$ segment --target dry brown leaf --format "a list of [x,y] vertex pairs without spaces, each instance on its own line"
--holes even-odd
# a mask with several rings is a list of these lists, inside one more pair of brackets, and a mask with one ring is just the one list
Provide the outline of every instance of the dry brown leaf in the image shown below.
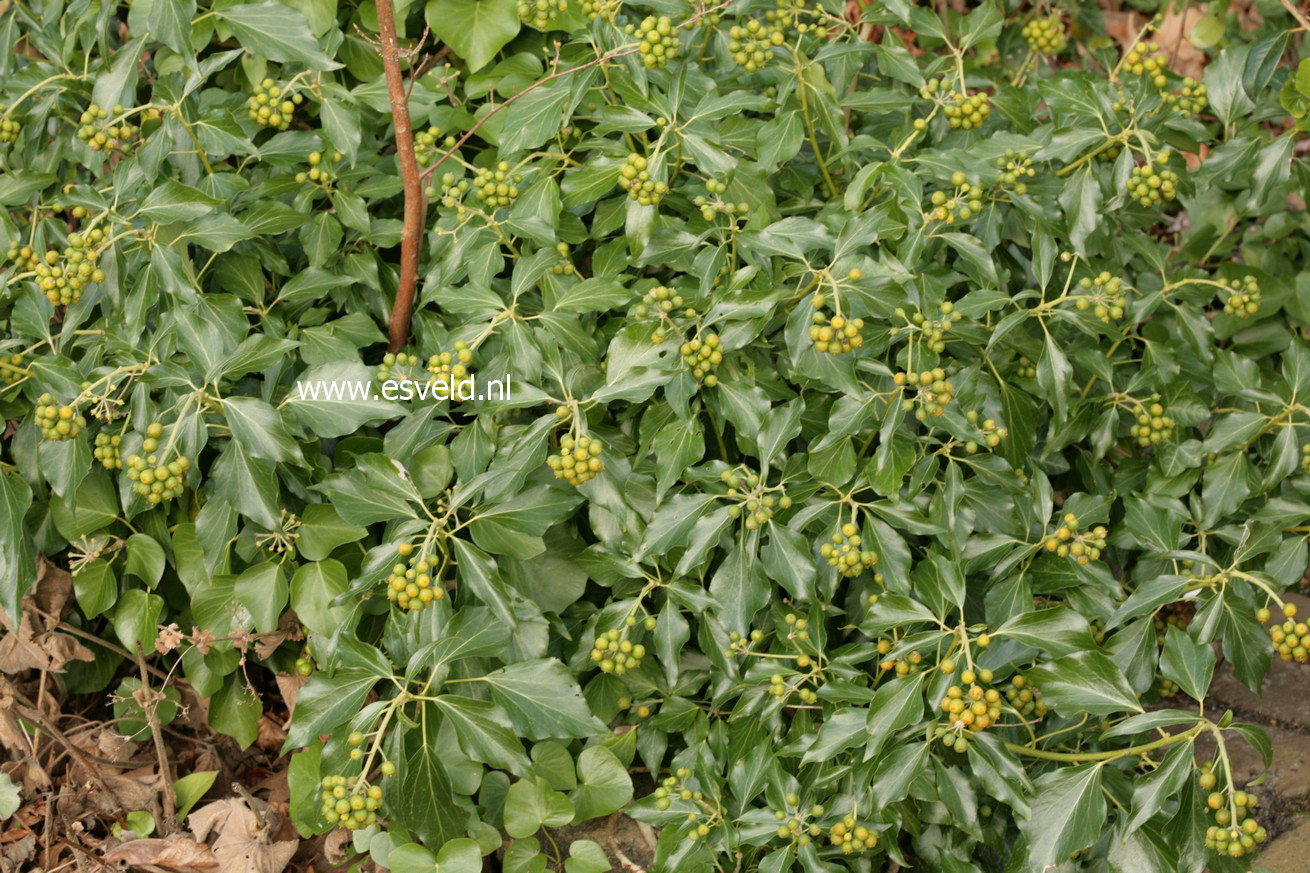
[[308,677],[297,674],[276,674],[275,679],[284,702],[288,708],[289,714],[293,715],[299,690],[308,682]]
[[36,852],[36,840],[34,834],[29,833],[18,839],[0,842],[0,866],[7,870],[18,869],[27,869],[27,862],[33,858]]
[[104,857],[106,864],[125,864],[129,869],[145,871],[149,873],[203,873],[222,870],[220,863],[211,847],[179,833],[166,839],[139,839],[124,843],[109,850]]
[[1205,53],[1193,45],[1188,38],[1196,24],[1207,13],[1204,8],[1190,7],[1182,13],[1172,12],[1166,14],[1153,39],[1165,54],[1170,68],[1180,76],[1189,76],[1199,80],[1203,75],[1207,59]]
[[287,736],[286,731],[267,715],[261,715],[257,724],[257,733],[256,746],[267,751],[276,751],[281,748]]
[[[4,610],[0,610],[0,621],[9,631],[0,641],[0,672],[14,674],[34,669],[62,673],[70,660],[94,661],[94,655],[88,648],[72,637],[55,632],[54,626],[68,601],[72,586],[70,574],[43,560],[40,564],[40,575],[36,584],[23,598],[20,621],[16,633],[11,619]],[[52,617],[53,621],[48,625],[38,615],[37,610]]]
[[345,862],[349,854],[346,850],[347,845],[351,842],[351,832],[342,828],[335,828],[327,834],[323,846],[324,857],[332,866],[338,866]]
[[298,840],[274,842],[270,840],[271,822],[261,823],[260,819],[241,798],[230,798],[211,803],[191,813],[187,820],[199,838],[204,839],[211,833],[216,833],[217,837],[213,844],[213,852],[219,863],[219,873],[282,873],[300,845]]

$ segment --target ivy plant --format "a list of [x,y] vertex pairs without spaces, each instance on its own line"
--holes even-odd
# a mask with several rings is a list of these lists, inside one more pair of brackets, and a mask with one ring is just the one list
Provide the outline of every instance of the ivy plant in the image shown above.
[[[1196,26],[1205,66],[1178,72],[1152,18],[1113,40],[1093,3],[844,4],[831,0],[534,0],[266,0],[13,3],[0,10],[1,279],[0,604],[13,622],[46,559],[73,571],[76,610],[64,619],[97,654],[67,667],[65,690],[137,700],[148,660],[207,700],[210,726],[250,745],[267,701],[286,695],[292,819],[303,836],[349,827],[357,850],[393,870],[474,873],[495,852],[506,871],[603,871],[610,863],[594,840],[559,845],[557,829],[623,812],[658,832],[653,871],[1244,870],[1269,834],[1259,794],[1229,766],[1234,742],[1272,754],[1263,732],[1206,703],[1218,665],[1258,692],[1274,656],[1305,663],[1308,631],[1284,593],[1302,583],[1310,534],[1310,354],[1304,22],[1271,2],[1257,31],[1217,10]],[[383,396],[382,382],[425,388],[472,377],[509,388],[460,399]],[[141,734],[178,713],[177,687],[151,712],[122,708]],[[345,397],[305,393],[323,385],[368,387]]]

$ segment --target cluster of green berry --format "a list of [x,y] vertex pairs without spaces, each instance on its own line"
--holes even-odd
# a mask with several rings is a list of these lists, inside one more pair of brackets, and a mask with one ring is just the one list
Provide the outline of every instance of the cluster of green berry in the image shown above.
[[932,209],[926,213],[925,219],[940,221],[950,224],[960,221],[966,221],[978,215],[982,211],[984,190],[980,185],[970,183],[965,173],[957,170],[950,179],[954,189],[952,193],[942,190],[934,191],[930,198]]
[[656,806],[658,810],[664,811],[669,809],[674,798],[690,801],[703,799],[701,792],[693,790],[688,782],[692,775],[690,769],[683,767],[679,767],[656,788],[652,795],[656,798]]
[[321,781],[321,814],[327,823],[351,830],[367,827],[377,823],[383,795],[382,787],[356,783],[348,787],[348,780],[342,776],[326,776]]
[[39,286],[53,305],[73,305],[80,300],[87,284],[104,282],[105,272],[96,265],[100,254],[92,245],[104,240],[104,232],[97,227],[83,233],[71,233],[62,254],[56,249],[48,249],[42,257],[30,246],[11,243],[6,256],[21,269],[25,268],[37,276]]
[[394,353],[387,352],[383,357],[382,364],[378,366],[375,372],[375,379],[380,382],[394,381],[399,382],[412,382],[427,381],[426,378],[420,379],[416,377],[425,372],[420,369],[420,360],[417,354],[404,352]]
[[7,387],[14,385],[24,379],[27,373],[23,365],[24,357],[20,352],[8,355],[0,355],[0,383]]
[[680,345],[680,353],[684,362],[692,372],[693,377],[699,382],[709,387],[718,385],[718,378],[715,372],[723,360],[723,352],[719,335],[709,331],[704,337],[693,337]]
[[459,178],[452,172],[447,172],[442,175],[440,191],[431,185],[425,189],[425,195],[430,199],[438,199],[441,205],[447,208],[455,209],[461,218],[467,213],[467,207],[461,202],[471,187],[468,179]]
[[1064,23],[1059,15],[1054,13],[1048,16],[1035,18],[1025,23],[1021,31],[1032,52],[1045,56],[1056,56],[1066,47],[1066,36]]
[[1078,287],[1083,293],[1076,297],[1074,306],[1081,311],[1092,310],[1096,317],[1104,323],[1122,318],[1127,305],[1126,293],[1124,280],[1120,277],[1111,275],[1108,271],[1103,271],[1092,277],[1084,277],[1079,280]]
[[725,510],[728,516],[734,519],[744,516],[744,526],[749,530],[755,530],[772,521],[775,509],[789,509],[793,501],[784,492],[777,497],[771,492],[782,491],[782,486],[766,486],[759,474],[752,470],[726,470],[721,473],[721,481],[728,486],[727,497],[738,502],[728,505]]
[[[834,313],[830,315],[823,311],[827,301],[826,295],[817,292],[811,301],[814,311],[809,336],[815,351],[834,355],[848,353],[864,344],[861,332],[865,323],[863,318],[847,318],[842,312],[838,303]],[[851,278],[859,278],[859,270],[851,270]]]
[[930,99],[941,99],[942,111],[951,128],[967,130],[980,128],[990,116],[990,98],[987,93],[976,91],[970,94],[967,90],[951,91],[945,86],[943,79],[932,79],[924,86],[927,93],[920,91],[922,95]]
[[44,393],[37,399],[34,412],[36,424],[44,439],[52,441],[64,441],[76,438],[86,426],[86,420],[73,405],[61,405],[50,393]]
[[[117,124],[105,124],[104,120],[110,116],[109,111],[93,103],[81,113],[76,134],[92,151],[103,151],[108,152],[116,150],[126,152],[132,147],[132,137],[139,132],[138,128],[124,121]],[[114,116],[121,116],[125,110],[122,105],[116,105],[111,109]]]
[[477,198],[486,206],[493,209],[510,206],[517,198],[519,194],[518,184],[522,181],[522,175],[511,171],[510,163],[501,160],[494,168],[478,168],[473,181],[473,189]]
[[710,178],[706,180],[705,186],[711,196],[698,195],[693,200],[694,205],[698,207],[705,221],[712,222],[718,214],[725,214],[730,217],[745,216],[749,211],[749,204],[744,202],[738,203],[727,202],[722,199],[722,195],[726,193],[728,187],[726,182]]
[[824,542],[819,549],[819,554],[844,577],[851,578],[858,576],[865,570],[873,568],[878,562],[878,553],[868,549],[861,549],[862,541],[858,526],[852,522],[847,522],[831,535],[831,542]]
[[860,854],[878,848],[878,834],[865,825],[857,823],[855,816],[849,815],[831,826],[828,831],[828,841],[831,846],[839,848],[843,855]]
[[1301,467],[1306,474],[1310,475],[1310,444],[1306,444],[1301,447],[1301,452],[1302,456],[1301,461]]
[[[620,675],[639,667],[646,654],[645,646],[639,643],[633,643],[627,637],[627,630],[621,632],[615,628],[597,636],[594,640],[590,656],[602,672]],[[635,616],[631,616],[634,626],[636,622]]]
[[1189,76],[1184,78],[1180,87],[1170,92],[1162,92],[1161,97],[1165,105],[1171,106],[1187,117],[1193,117],[1205,110],[1209,104],[1207,86]]
[[[1297,610],[1295,603],[1286,603],[1283,608],[1284,621],[1271,627],[1269,631],[1273,650],[1285,661],[1295,660],[1299,663],[1305,663],[1310,657],[1310,627],[1305,623],[1294,620]],[[1266,607],[1257,611],[1257,618],[1263,623],[1269,621],[1270,612]]]
[[407,559],[405,563],[398,562],[393,565],[386,586],[388,600],[396,603],[400,608],[411,611],[421,610],[445,598],[445,588],[431,574],[432,567],[425,557],[416,554],[413,545],[409,543],[400,543],[397,547],[397,554]]
[[[1008,435],[1008,429],[998,425],[992,418],[984,419],[979,423],[980,414],[975,410],[968,410],[965,415],[967,421],[973,425],[979,425],[981,432],[981,444],[989,449],[996,449]],[[981,447],[978,440],[971,440],[966,442],[965,447],[967,454],[975,454]]]
[[560,442],[560,454],[548,456],[547,463],[557,478],[562,478],[575,487],[582,485],[604,470],[605,465],[601,456],[604,446],[600,440],[583,436],[575,438],[571,435],[565,435]]
[[600,19],[613,25],[622,5],[622,0],[582,0],[581,9],[586,16],[593,20]]
[[558,242],[555,247],[560,259],[548,269],[553,275],[576,275],[577,271],[576,267],[573,262],[569,245],[564,242]]
[[93,456],[107,470],[113,470],[122,469],[123,465],[120,452],[122,438],[120,434],[111,434],[102,431],[95,436],[94,443]]
[[1100,525],[1090,530],[1079,532],[1079,519],[1072,513],[1065,513],[1061,524],[1052,535],[1046,537],[1044,544],[1047,551],[1055,553],[1061,557],[1072,557],[1078,564],[1086,564],[1090,561],[1099,559],[1102,551],[1106,546],[1107,529]]
[[893,375],[893,381],[896,386],[913,390],[912,394],[908,389],[902,401],[903,411],[914,413],[916,420],[923,422],[929,417],[941,417],[953,399],[954,387],[943,368],[937,367],[917,374],[910,372],[898,372]]
[[[1000,717],[1002,704],[1000,691],[990,686],[993,680],[992,671],[985,669],[977,671],[966,669],[960,673],[961,684],[949,686],[939,705],[948,718],[950,726],[957,731],[979,732],[997,723]],[[953,672],[954,664],[949,659],[940,665],[943,672]],[[945,670],[948,665],[953,668],[949,671]]]
[[[437,151],[454,148],[457,142],[456,138],[449,135],[442,139],[441,130],[436,126],[431,126],[426,130],[417,134],[414,139],[415,154],[416,162],[421,166],[426,166],[432,162],[437,155]],[[437,148],[439,140],[441,144],[441,149]]]
[[1047,714],[1048,708],[1039,689],[1020,675],[1014,675],[1011,680],[1011,687],[1006,690],[1006,699],[1015,710],[1023,717],[1031,717],[1035,720],[1040,720]]
[[1176,200],[1179,179],[1176,173],[1165,166],[1169,159],[1169,152],[1160,152],[1155,156],[1155,160],[1134,166],[1124,189],[1144,207],[1149,208],[1160,204],[1164,201]]
[[[895,641],[884,638],[877,640],[876,649],[879,655],[885,658],[879,662],[879,669],[885,672],[894,671],[898,677],[903,677],[909,674],[913,668],[920,666],[922,662],[922,655],[917,651],[912,651],[903,657],[895,660],[884,657],[889,655],[895,646]],[[872,604],[876,599],[876,595],[871,595],[869,599]]]
[[1026,357],[1020,356],[1017,362],[1016,377],[1032,379],[1036,377],[1036,364]]
[[1013,149],[1007,149],[1003,157],[997,159],[995,163],[1000,171],[999,186],[1010,188],[1015,194],[1022,195],[1027,194],[1027,183],[1023,180],[1036,176],[1036,171],[1031,157],[1019,153]]
[[[1206,848],[1232,858],[1240,858],[1254,852],[1257,846],[1265,842],[1267,838],[1267,830],[1256,820],[1254,810],[1259,804],[1258,797],[1249,791],[1231,791],[1231,803],[1227,803],[1224,794],[1218,791],[1212,791],[1207,795],[1206,804],[1216,824],[1207,828],[1205,840]],[[1202,766],[1199,781],[1203,789],[1213,788],[1217,781],[1211,761]]]
[[[297,173],[295,179],[298,184],[304,184],[312,182],[328,189],[336,174],[331,168],[322,166],[324,159],[323,153],[315,151],[308,155],[309,170]],[[341,162],[344,156],[340,151],[334,151],[330,159],[333,164]]]
[[1159,401],[1159,395],[1154,395],[1145,403],[1136,400],[1130,410],[1135,420],[1130,429],[1130,436],[1142,447],[1148,447],[1172,438],[1175,421],[1165,414],[1165,408]]
[[305,653],[298,657],[294,663],[294,668],[297,675],[304,677],[308,677],[313,674],[315,667],[312,658],[307,649]]
[[652,178],[646,158],[633,152],[619,168],[618,185],[626,191],[629,197],[642,205],[657,205],[669,189],[666,183]]
[[278,85],[272,78],[264,78],[254,89],[253,94],[247,99],[248,117],[259,125],[279,130],[285,130],[290,126],[296,107],[303,102],[303,96],[299,93],[287,95],[284,87]]
[[159,449],[159,442],[164,432],[163,424],[153,421],[146,427],[146,436],[141,447],[146,456],[133,453],[126,460],[127,476],[133,483],[133,490],[153,506],[179,496],[183,490],[185,475],[191,465],[190,458],[176,452],[171,460],[165,461],[154,453]]
[[668,16],[648,16],[636,25],[628,24],[625,31],[634,37],[638,43],[638,51],[645,66],[652,69],[661,68],[678,55],[679,45],[676,26]]
[[1157,89],[1163,90],[1167,85],[1165,56],[1161,52],[1159,42],[1139,42],[1124,56],[1122,69],[1132,75],[1150,79]]
[[795,848],[803,848],[812,844],[813,839],[821,836],[823,832],[821,826],[810,819],[819,819],[824,813],[824,806],[816,804],[803,811],[799,808],[800,798],[795,792],[788,792],[784,798],[786,805],[794,811],[789,814],[786,810],[774,810],[774,819],[779,822],[776,832],[778,838],[790,841]]
[[0,145],[9,144],[15,141],[20,133],[22,128],[21,123],[16,120],[4,118],[0,120]]
[[1239,318],[1245,318],[1258,312],[1261,296],[1258,283],[1253,276],[1248,275],[1242,279],[1235,279],[1229,280],[1225,283],[1230,290],[1225,291],[1225,297],[1223,311],[1227,314],[1234,315]]
[[446,381],[450,379],[465,379],[469,373],[469,367],[473,354],[467,343],[463,340],[456,340],[453,345],[453,351],[444,351],[430,356],[427,365],[427,371],[436,381]]
[[[955,310],[954,302],[944,301],[937,307],[941,317],[929,320],[922,312],[917,311],[908,317],[910,325],[904,328],[894,326],[888,331],[892,337],[897,337],[903,332],[917,331],[921,342],[931,351],[939,354],[945,351],[946,336],[954,325],[963,319],[963,314]],[[895,311],[896,317],[906,319],[908,315],[904,309],[898,307]]]
[[518,0],[516,8],[518,17],[521,22],[541,30],[546,30],[556,18],[560,12],[568,10],[568,0]]
[[772,22],[756,19],[748,19],[744,25],[734,25],[729,30],[729,51],[734,62],[748,72],[754,72],[764,67],[774,55],[773,49],[783,45],[786,40],[785,26],[775,14]]

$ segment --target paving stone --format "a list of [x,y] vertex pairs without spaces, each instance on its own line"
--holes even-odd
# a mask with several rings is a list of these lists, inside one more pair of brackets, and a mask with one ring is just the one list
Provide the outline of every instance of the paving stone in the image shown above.
[[[1274,756],[1266,782],[1251,789],[1262,796],[1272,792],[1286,799],[1298,799],[1310,794],[1310,735],[1268,726],[1266,730],[1273,745]],[[1260,775],[1265,770],[1261,755],[1235,734],[1229,733],[1224,737],[1236,784],[1243,786]],[[1198,738],[1196,748],[1198,761],[1210,760],[1214,752],[1214,741],[1208,733]]]
[[1256,862],[1260,867],[1275,873],[1304,873],[1310,865],[1307,860],[1310,856],[1310,817],[1302,817],[1267,845],[1258,857]]

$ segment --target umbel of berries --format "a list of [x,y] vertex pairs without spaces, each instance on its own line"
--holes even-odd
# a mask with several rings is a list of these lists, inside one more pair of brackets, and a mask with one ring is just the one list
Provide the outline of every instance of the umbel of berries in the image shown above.
[[147,426],[145,439],[142,444],[142,450],[147,455],[133,454],[126,459],[127,476],[133,483],[134,492],[146,499],[153,506],[175,498],[180,495],[185,485],[185,476],[190,467],[190,459],[183,455],[178,454],[169,461],[156,454],[159,439],[163,437],[163,426],[157,421]]
[[585,436],[567,435],[560,439],[560,454],[547,456],[547,464],[554,471],[556,478],[564,479],[574,486],[579,486],[592,479],[600,472],[604,470],[604,462],[601,456],[604,446],[599,440]]
[[639,154],[631,153],[620,167],[618,182],[619,186],[627,191],[629,197],[642,205],[657,205],[669,189],[666,182],[655,180],[651,177],[647,159]]
[[123,465],[120,453],[120,446],[122,438],[121,434],[110,434],[102,431],[95,436],[93,455],[107,470],[122,469]]
[[1252,276],[1248,275],[1242,279],[1227,280],[1226,284],[1228,289],[1224,293],[1224,312],[1239,318],[1245,318],[1258,312],[1260,303],[1260,292],[1257,280]]
[[1077,297],[1075,305],[1081,312],[1091,308],[1098,319],[1105,323],[1122,318],[1126,305],[1126,296],[1122,278],[1112,275],[1107,271],[1103,271],[1093,277],[1083,277],[1078,284],[1083,293]]
[[[823,311],[827,301],[826,295],[820,293],[813,296],[812,303],[814,311],[812,318],[813,325],[810,329],[809,334],[814,350],[821,353],[836,354],[848,353],[863,345],[862,329],[865,321],[861,318],[848,318],[841,311],[838,302],[834,301],[836,311],[830,316]],[[849,275],[852,280],[860,278],[860,271],[852,270]]]
[[587,17],[594,20],[598,18],[607,22],[613,24],[618,13],[622,7],[622,0],[582,0],[581,9]]
[[351,830],[370,826],[377,822],[383,796],[381,786],[372,786],[358,780],[348,780],[343,776],[326,776],[321,783],[321,814],[327,823]]
[[646,653],[644,645],[633,643],[627,639],[615,628],[595,637],[590,657],[603,672],[621,675],[639,666]]
[[1147,447],[1169,439],[1173,435],[1174,420],[1165,414],[1165,407],[1157,400],[1148,404],[1137,403],[1132,410],[1135,422],[1130,429],[1130,434],[1141,447]]
[[53,441],[65,441],[78,437],[86,425],[86,419],[73,406],[60,404],[51,394],[45,393],[38,398],[35,408],[35,421],[45,439]]
[[408,559],[406,563],[395,563],[387,580],[387,598],[403,609],[411,611],[421,610],[445,598],[445,590],[438,579],[433,578],[431,564],[424,558],[416,554],[413,545],[409,543],[399,543],[396,550],[400,557]]
[[[130,144],[130,140],[137,129],[124,121],[118,124],[104,125],[104,120],[109,117],[109,111],[93,103],[80,116],[77,137],[86,143],[92,151],[112,151],[117,150],[126,151]],[[113,108],[113,114],[117,117],[124,113],[124,107],[116,104]]]
[[255,88],[253,94],[247,99],[248,117],[261,126],[265,126],[284,131],[290,126],[296,107],[303,102],[303,96],[298,93],[287,96],[283,88],[270,78],[265,78]]
[[627,32],[633,35],[638,42],[638,50],[645,66],[649,68],[662,68],[678,54],[678,39],[676,26],[668,16],[648,16],[637,25],[627,25]]
[[7,144],[15,142],[21,130],[21,124],[16,120],[4,118],[0,120],[0,144]]
[[1169,158],[1168,152],[1161,152],[1155,156],[1155,160],[1133,167],[1130,177],[1126,184],[1126,191],[1144,207],[1148,208],[1158,205],[1164,201],[1171,201],[1177,198],[1178,176],[1171,170],[1166,168]]
[[1026,23],[1021,32],[1034,53],[1045,56],[1057,55],[1063,50],[1066,44],[1065,30],[1063,22],[1057,13],[1050,16],[1035,18]]
[[984,192],[982,187],[969,182],[966,173],[957,170],[951,177],[951,183],[954,187],[954,192],[936,191],[931,196],[932,210],[927,214],[930,219],[951,224],[957,221],[965,221],[975,217],[981,212],[983,205],[982,197]]
[[684,362],[691,370],[694,378],[708,387],[714,387],[719,383],[715,371],[723,360],[720,337],[712,332],[702,337],[695,337],[683,343],[680,349]]
[[1055,553],[1061,557],[1070,557],[1080,564],[1086,564],[1090,561],[1099,559],[1102,551],[1106,546],[1106,537],[1108,533],[1105,527],[1099,526],[1087,531],[1079,532],[1079,520],[1074,513],[1066,513],[1056,531],[1045,539],[1044,546],[1047,551]]
[[493,168],[479,168],[473,182],[473,189],[481,202],[492,209],[510,206],[518,196],[519,192],[518,184],[522,181],[522,175],[512,172],[509,162],[501,161]]
[[848,522],[831,535],[832,543],[824,543],[820,548],[820,555],[843,576],[850,578],[857,576],[865,570],[873,567],[877,564],[878,556],[874,551],[860,548],[862,541],[856,524]]
[[517,13],[520,21],[541,30],[545,30],[556,18],[559,12],[568,10],[568,0],[520,0],[517,4]]

